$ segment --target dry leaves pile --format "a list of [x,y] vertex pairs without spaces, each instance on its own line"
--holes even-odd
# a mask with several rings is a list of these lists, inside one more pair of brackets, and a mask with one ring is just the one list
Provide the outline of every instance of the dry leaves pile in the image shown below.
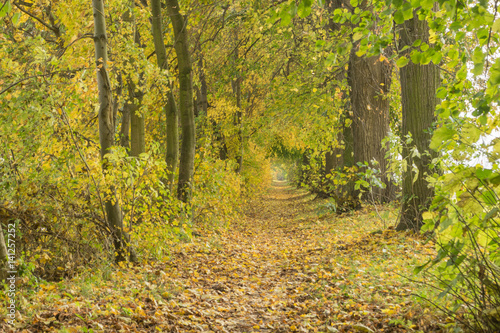
[[420,287],[402,276],[411,276],[412,266],[433,252],[432,246],[424,245],[421,238],[396,233],[390,229],[381,232],[382,223],[371,208],[338,217],[328,210],[322,202],[283,184],[276,184],[267,196],[248,206],[245,219],[222,235],[212,235],[205,233],[190,243],[181,244],[175,249],[170,261],[165,263],[152,263],[130,268],[104,268],[95,273],[90,272],[72,280],[44,286],[28,300],[23,298],[15,329],[0,323],[0,330],[9,331],[43,332],[47,331],[62,332],[157,332],[435,332],[443,330],[445,319],[421,305],[412,294]]

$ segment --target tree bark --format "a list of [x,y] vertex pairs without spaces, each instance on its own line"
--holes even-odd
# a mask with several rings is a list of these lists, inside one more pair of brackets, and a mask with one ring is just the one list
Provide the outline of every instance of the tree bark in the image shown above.
[[[243,115],[242,111],[241,92],[242,78],[239,70],[236,69],[236,77],[232,83],[233,92],[236,98],[236,112],[234,116],[234,126],[237,127],[237,134],[239,146],[237,147],[236,156],[236,161],[237,165],[236,169],[236,173],[240,173],[242,168],[243,158],[243,146],[242,123],[242,117]],[[238,44],[234,51],[234,55],[233,59],[234,65],[237,68],[239,55]],[[236,29],[234,39],[236,44],[238,42],[238,32]]]
[[187,22],[184,17],[180,14],[180,8],[177,0],[167,0],[166,3],[168,12],[173,26],[175,41],[174,45],[177,57],[179,72],[179,78],[180,94],[179,109],[181,118],[182,138],[181,152],[179,166],[178,198],[183,202],[187,202],[190,200],[192,185],[192,180],[194,169],[195,143],[195,129],[193,100],[192,67],[190,56],[188,35],[187,30]]
[[[105,17],[103,0],[92,0],[94,23],[94,33],[95,55],[97,70],[97,81],[99,97],[99,111],[98,115],[99,125],[100,154],[104,173],[109,166],[105,155],[110,152],[111,147],[114,145],[115,123],[112,92],[107,66],[107,38]],[[116,191],[114,187],[110,187],[111,195],[104,200],[107,222],[112,233],[115,249],[115,261],[124,261],[129,254],[133,261],[133,251],[129,251],[129,236],[123,230],[123,224],[120,206],[116,197]]]
[[[172,89],[173,88],[171,83],[169,83],[168,91],[166,92],[167,102],[164,108],[166,115],[166,126],[167,130],[166,139],[167,144],[166,151],[166,159],[168,178],[168,187],[172,193],[173,188],[174,178],[178,163],[179,151],[178,117],[178,113]],[[152,30],[153,38],[157,60],[157,64],[160,70],[166,71],[168,77],[169,76],[168,72],[168,62],[166,50],[163,37],[162,19],[161,10],[161,4],[160,0],[151,0],[152,20]]]
[[[434,192],[425,178],[432,172],[430,165],[432,158],[438,155],[434,152],[430,151],[429,146],[432,134],[431,135],[432,124],[435,119],[435,108],[439,101],[435,94],[440,82],[440,75],[438,67],[433,64],[424,65],[416,64],[410,61],[406,66],[400,69],[402,96],[402,139],[403,145],[402,156],[407,162],[408,167],[403,171],[402,208],[401,215],[396,230],[413,230],[417,233],[423,224],[422,214],[430,205]],[[415,12],[414,17],[400,26],[400,48],[412,45],[417,39],[421,39],[424,44],[429,42],[429,28],[426,21],[419,21],[418,16]],[[409,146],[405,144],[407,135],[411,135],[412,141]],[[418,170],[418,176],[414,182],[415,175],[412,165],[416,166]],[[413,156],[412,149],[416,149],[421,157]],[[412,47],[404,53],[409,57]]]
[[363,195],[364,199],[373,200],[377,202],[386,202],[392,199],[390,195],[392,187],[387,175],[386,148],[382,145],[382,141],[389,133],[389,100],[384,96],[389,92],[391,81],[391,67],[387,61],[380,61],[378,56],[368,58],[356,56],[357,47],[353,47],[350,55],[348,80],[351,90],[350,94],[353,117],[352,129],[354,146],[354,162],[368,163],[372,167],[380,170],[380,179],[387,186],[383,189],[377,186],[373,186]]
[[[136,157],[145,152],[145,122],[144,115],[137,114],[142,104],[143,92],[139,90],[137,86],[129,75],[127,75],[128,99],[124,108],[126,108],[129,114],[130,120],[130,155]],[[133,37],[134,43],[137,47],[141,47],[140,36],[137,29],[134,11],[135,4],[134,0],[130,0],[129,3],[129,7],[124,15],[124,21],[132,25],[133,31]],[[133,68],[137,68],[134,64],[135,60],[130,58],[130,62]],[[140,73],[140,80],[144,73]]]
[[[236,163],[237,161],[236,173],[240,173],[242,168],[243,158],[243,145],[242,124],[242,120],[243,112],[242,114],[241,93],[241,83],[242,79],[239,75],[234,81],[234,92],[236,96],[236,102],[237,110],[234,116],[234,124],[237,128],[237,134],[239,145],[238,149],[236,153]],[[235,53],[237,54],[237,50]]]
[[120,132],[120,145],[128,150],[130,147],[130,114],[129,105],[126,103],[123,108],[122,112],[122,116]]
[[205,116],[207,114],[208,104],[208,91],[204,69],[204,65],[203,56],[200,56],[199,63],[199,78],[201,87],[200,88],[200,98],[199,102],[201,107],[201,112],[202,110]]
[[[336,149],[334,160],[339,163],[334,167],[347,176],[346,184],[337,184],[332,195],[336,200],[338,205],[346,209],[354,209],[360,207],[360,202],[358,197],[358,193],[355,189],[355,184],[351,169],[355,164],[354,148],[355,149],[353,130],[353,114],[350,101],[349,99],[344,108],[344,113],[340,122],[340,133],[338,133],[338,140],[342,147]],[[332,19],[333,14],[336,9],[344,7],[350,8],[344,5],[344,0],[326,0],[325,4],[327,9],[330,14],[330,18],[328,22],[328,28],[330,32],[335,33],[341,30],[343,24],[335,23]],[[339,75],[339,81],[346,77],[352,94],[352,84],[353,79],[352,64],[350,60],[349,65],[349,70],[343,71]],[[329,163],[333,163],[331,155]],[[340,155],[339,159],[335,156]],[[346,90],[345,95],[348,95]]]

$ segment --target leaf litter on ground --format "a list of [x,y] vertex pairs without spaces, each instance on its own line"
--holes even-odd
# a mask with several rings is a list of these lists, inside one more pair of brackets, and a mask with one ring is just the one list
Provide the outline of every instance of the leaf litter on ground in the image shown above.
[[[21,296],[15,327],[9,327],[3,315],[0,330],[32,332],[97,332],[102,331],[125,332],[416,332],[444,332],[448,323],[446,318],[414,295],[425,291],[418,277],[411,276],[413,268],[434,253],[433,246],[419,236],[395,232],[392,228],[382,229],[385,224],[369,205],[359,211],[338,215],[329,210],[325,202],[283,183],[276,183],[267,195],[249,204],[242,219],[221,234],[199,231],[203,236],[175,246],[170,259],[165,262],[147,262],[137,266],[103,267],[97,272],[88,271],[70,280],[42,284],[36,294]],[[378,207],[389,211],[389,218],[396,218],[390,208]]]

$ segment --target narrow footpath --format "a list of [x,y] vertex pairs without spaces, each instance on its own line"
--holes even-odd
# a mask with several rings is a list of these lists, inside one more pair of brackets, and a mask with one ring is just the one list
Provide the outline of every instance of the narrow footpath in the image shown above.
[[399,244],[398,235],[391,231],[382,233],[376,232],[382,227],[382,223],[375,213],[361,212],[357,215],[349,214],[340,217],[333,213],[331,206],[317,202],[312,195],[295,189],[285,183],[276,182],[268,194],[250,205],[241,223],[233,225],[213,248],[188,252],[178,252],[174,261],[178,263],[170,278],[175,282],[181,281],[184,291],[176,295],[171,301],[171,330],[181,332],[400,332],[414,331],[420,325],[426,332],[439,331],[439,327],[430,326],[423,320],[419,323],[415,321],[416,310],[410,307],[410,287],[397,271],[398,259],[391,256],[389,248],[397,246],[403,259],[410,260],[414,258],[413,246],[418,244]]
[[169,261],[108,270],[109,274],[92,275],[58,284],[42,285],[37,295],[37,303],[30,306],[29,311],[33,314],[28,325],[24,325],[19,331],[30,332],[299,332],[440,332],[444,324],[434,310],[423,305],[412,295],[418,286],[404,277],[410,276],[414,265],[423,261],[432,248],[417,237],[396,233],[391,229],[384,229],[384,223],[394,223],[394,210],[369,207],[359,211],[337,215],[332,201],[318,199],[304,191],[297,190],[284,183],[276,182],[267,194],[249,204],[242,218],[221,235],[202,235],[175,248]]

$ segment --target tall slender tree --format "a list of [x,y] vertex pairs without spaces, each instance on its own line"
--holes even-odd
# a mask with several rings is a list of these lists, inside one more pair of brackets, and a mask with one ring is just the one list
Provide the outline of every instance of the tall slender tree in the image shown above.
[[195,142],[195,127],[193,101],[192,66],[191,62],[187,26],[187,21],[180,12],[180,7],[177,0],[167,0],[166,3],[168,13],[172,22],[175,39],[174,47],[176,52],[178,65],[180,94],[179,105],[181,121],[182,135],[181,155],[179,165],[178,197],[181,201],[186,202],[190,200],[192,181],[194,170]]
[[[124,106],[123,118],[124,117],[130,116],[130,156],[138,156],[145,151],[145,120],[144,115],[139,114],[138,112],[142,103],[144,93],[139,88],[130,75],[127,75],[126,80],[128,96],[128,99]],[[127,9],[124,14],[124,21],[130,25],[132,29],[132,36],[134,43],[137,47],[141,47],[140,36],[137,27],[134,10],[135,2],[131,0]],[[129,60],[133,68],[138,68],[135,64],[135,59],[131,58]],[[143,73],[138,74],[141,80]]]
[[[168,92],[166,90],[167,102],[164,108],[166,115],[166,124],[167,130],[166,139],[167,143],[166,152],[166,158],[168,177],[168,186],[172,192],[175,172],[177,168],[179,156],[179,146],[178,123],[178,113],[176,104],[172,89],[173,88],[171,83],[169,83]],[[168,75],[168,63],[167,54],[164,42],[162,25],[161,2],[160,0],[151,0],[152,22],[152,31],[158,67]]]
[[236,44],[233,53],[233,59],[234,65],[236,69],[236,74],[234,80],[230,83],[232,84],[233,92],[236,98],[236,111],[234,117],[234,125],[237,129],[238,145],[236,155],[236,159],[237,165],[236,172],[239,173],[241,172],[243,161],[243,146],[242,123],[242,119],[243,115],[242,108],[242,84],[243,78],[238,68],[239,54],[238,27],[234,27],[234,40]]
[[[97,80],[99,99],[99,110],[98,114],[99,126],[100,154],[104,173],[108,168],[108,164],[106,155],[115,143],[114,139],[115,133],[115,118],[113,104],[113,99],[107,64],[108,58],[107,44],[108,40],[107,36],[106,27],[105,14],[103,0],[92,0],[93,9],[95,56],[97,72]],[[107,223],[112,233],[115,249],[115,257],[116,261],[125,261],[128,255],[134,260],[133,250],[129,252],[129,245],[130,239],[128,234],[123,231],[123,223],[121,211],[116,195],[116,189],[112,186],[110,188],[111,194],[104,201]]]
[[[400,69],[402,96],[402,137],[403,147],[402,154],[408,166],[403,172],[403,200],[400,220],[397,226],[397,230],[405,230],[410,229],[416,231],[420,229],[423,223],[422,212],[428,208],[434,193],[426,178],[431,171],[431,160],[437,154],[429,149],[432,125],[435,118],[435,109],[438,102],[436,91],[440,83],[440,75],[439,68],[432,63],[427,65],[416,64],[410,61],[406,66]],[[411,47],[417,39],[425,43],[429,43],[429,28],[426,20],[420,20],[415,12],[414,17],[400,25],[400,43],[399,48],[409,46],[405,53],[408,57],[413,48]],[[404,144],[408,135],[412,138],[410,145]],[[416,166],[419,171],[417,175],[412,166]],[[412,153],[413,149],[417,150],[418,154]]]

